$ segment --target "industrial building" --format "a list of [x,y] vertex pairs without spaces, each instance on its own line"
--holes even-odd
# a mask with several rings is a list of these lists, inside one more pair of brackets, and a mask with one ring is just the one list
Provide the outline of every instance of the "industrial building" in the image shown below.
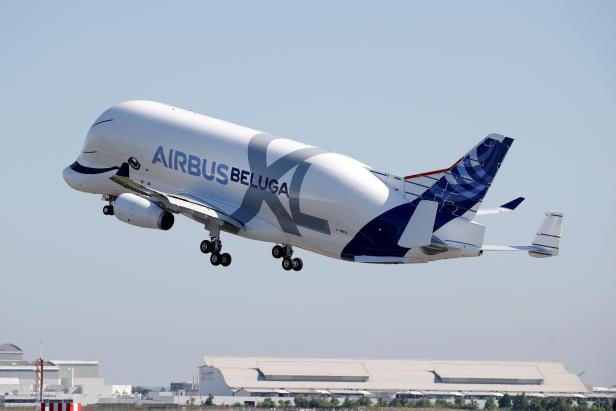
[[317,396],[391,398],[404,396],[414,398],[442,398],[451,399],[457,396],[473,397],[478,399],[503,396],[505,392],[511,394],[525,393],[529,396],[564,396],[574,398],[585,398],[591,393],[576,374],[569,372],[562,363],[554,362],[457,361],[358,359],[321,359],[222,357],[206,357],[199,371],[199,392],[201,396],[213,395],[220,397],[229,397],[227,403],[237,402],[239,397],[280,397]]
[[[84,404],[96,403],[102,398],[124,395],[130,395],[133,388],[129,385],[107,385],[99,375],[99,362],[94,360],[45,360],[43,368],[44,372],[43,387],[45,399],[75,399]],[[36,363],[32,360],[24,360],[24,354],[16,344],[6,343],[0,346],[0,404],[11,405],[22,405],[35,403],[36,397],[35,388],[36,382]]]

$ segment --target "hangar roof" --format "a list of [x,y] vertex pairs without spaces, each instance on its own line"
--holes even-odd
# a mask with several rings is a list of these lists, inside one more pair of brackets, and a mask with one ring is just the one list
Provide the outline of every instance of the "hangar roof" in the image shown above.
[[17,352],[21,353],[22,351],[19,347],[14,344],[10,343],[5,343],[0,345],[0,352],[10,352],[12,353]]
[[282,389],[292,391],[310,389],[319,390],[412,391],[444,391],[453,392],[462,391],[574,393],[588,392],[586,388],[578,376],[566,370],[562,363],[552,362],[461,361],[350,359],[318,359],[233,357],[205,357],[205,367],[213,367],[219,369],[226,384],[232,389]]

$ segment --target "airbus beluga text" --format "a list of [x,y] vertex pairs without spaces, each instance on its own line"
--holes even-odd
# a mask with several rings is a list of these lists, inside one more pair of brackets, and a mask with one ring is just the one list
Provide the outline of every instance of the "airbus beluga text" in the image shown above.
[[474,221],[476,215],[513,211],[524,199],[520,197],[494,209],[481,209],[480,205],[514,139],[491,133],[450,168],[401,177],[376,170],[352,158],[301,143],[156,102],[131,100],[108,109],[92,124],[78,159],[63,171],[63,178],[75,190],[102,195],[105,202],[103,213],[135,226],[165,230],[172,228],[175,214],[181,214],[204,226],[210,236],[200,244],[201,252],[210,254],[211,265],[229,266],[232,257],[222,249],[221,232],[229,233],[274,244],[271,255],[281,259],[284,270],[302,270],[301,258],[293,258],[295,247],[344,260],[369,263],[423,263],[442,259],[479,256],[485,251],[525,250],[533,257],[558,256],[561,231],[562,213],[548,212],[531,244],[522,246],[488,246],[483,243],[485,226]]

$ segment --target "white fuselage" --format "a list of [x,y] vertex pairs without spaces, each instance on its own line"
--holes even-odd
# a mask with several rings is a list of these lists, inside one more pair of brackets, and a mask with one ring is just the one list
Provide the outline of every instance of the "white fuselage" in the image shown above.
[[[167,193],[190,196],[242,222],[245,227],[236,234],[252,239],[295,246],[340,259],[344,249],[363,227],[378,216],[409,201],[404,192],[387,183],[387,176],[380,176],[362,163],[346,156],[326,151],[288,139],[275,137],[259,131],[159,103],[144,101],[130,101],[111,108],[103,113],[89,130],[82,152],[77,161],[81,168],[67,167],[64,171],[64,178],[71,187],[81,191],[117,197],[128,190],[109,179],[121,164],[130,161],[132,179],[152,189]],[[378,253],[383,262],[424,262],[429,260],[477,254],[477,250],[465,251],[455,250],[433,256],[411,248],[402,256],[391,259]],[[374,239],[374,245],[378,249],[378,239]]]

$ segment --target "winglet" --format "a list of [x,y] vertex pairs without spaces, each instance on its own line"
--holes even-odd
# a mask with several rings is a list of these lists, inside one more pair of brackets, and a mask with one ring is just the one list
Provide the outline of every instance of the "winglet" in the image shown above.
[[563,213],[557,212],[546,212],[544,218],[532,243],[533,249],[528,251],[530,256],[539,258],[557,256],[559,253],[562,230]]
[[506,203],[500,206],[500,208],[503,208],[514,211],[525,199],[524,197],[519,197]]

